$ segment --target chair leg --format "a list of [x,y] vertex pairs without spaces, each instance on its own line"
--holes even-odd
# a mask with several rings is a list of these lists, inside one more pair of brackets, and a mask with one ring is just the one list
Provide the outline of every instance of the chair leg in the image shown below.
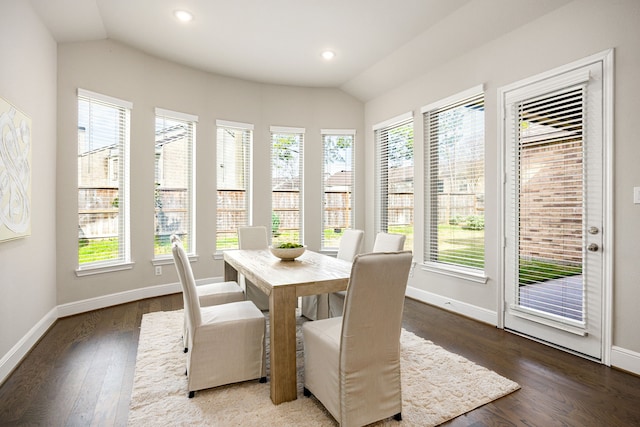
[[189,397],[190,399],[194,397],[195,393],[195,391],[190,391],[188,395],[188,399]]
[[306,397],[311,397],[312,395],[312,394],[305,386],[303,389],[303,395]]
[[393,416],[394,420],[398,421],[402,421],[402,417],[401,413],[398,413]]

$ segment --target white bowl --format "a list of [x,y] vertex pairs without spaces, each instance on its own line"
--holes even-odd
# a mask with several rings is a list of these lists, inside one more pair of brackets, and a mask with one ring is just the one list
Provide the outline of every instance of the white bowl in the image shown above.
[[294,259],[300,256],[304,253],[306,249],[306,244],[305,246],[294,248],[281,248],[270,246],[270,250],[273,255],[285,261],[295,260]]

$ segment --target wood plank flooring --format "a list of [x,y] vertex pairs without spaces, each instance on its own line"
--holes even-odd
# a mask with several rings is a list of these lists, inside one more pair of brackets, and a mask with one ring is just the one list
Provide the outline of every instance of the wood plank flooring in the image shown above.
[[[608,426],[640,426],[640,377],[597,364],[498,329],[407,298],[403,326],[414,333],[519,383],[523,387],[518,391],[448,422],[447,426]],[[145,312],[182,309],[182,295],[176,294],[116,306],[58,320],[0,388],[0,426],[126,426],[141,319]]]

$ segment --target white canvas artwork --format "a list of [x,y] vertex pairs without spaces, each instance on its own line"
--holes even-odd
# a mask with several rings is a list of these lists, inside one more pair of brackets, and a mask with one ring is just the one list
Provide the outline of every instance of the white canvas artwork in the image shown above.
[[28,236],[31,232],[31,119],[0,97],[0,241]]

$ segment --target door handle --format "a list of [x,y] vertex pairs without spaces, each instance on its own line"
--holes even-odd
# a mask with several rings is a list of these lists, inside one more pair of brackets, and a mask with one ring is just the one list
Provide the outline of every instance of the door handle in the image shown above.
[[599,246],[595,243],[592,243],[587,246],[587,250],[591,252],[597,252],[599,250]]

